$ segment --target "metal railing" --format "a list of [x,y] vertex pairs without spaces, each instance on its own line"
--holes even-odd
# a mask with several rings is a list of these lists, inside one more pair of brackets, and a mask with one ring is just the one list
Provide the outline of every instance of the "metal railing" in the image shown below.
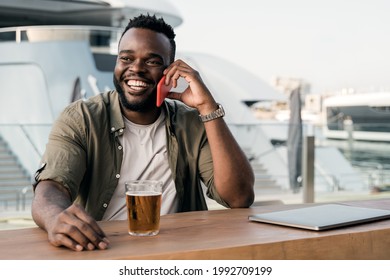
[[[362,183],[364,189],[369,190],[374,188],[390,186],[390,144],[383,142],[377,142],[357,141],[353,139],[343,140],[328,139],[322,135],[322,127],[318,125],[314,127],[304,127],[304,133],[309,131],[314,134],[316,138],[315,145],[316,148],[333,148],[340,152],[340,153],[352,167],[351,172],[345,172],[336,174],[330,173],[326,170],[321,168],[321,166],[316,166],[316,185],[324,184],[328,185],[327,191],[340,191],[345,190],[345,182],[350,182],[357,179]],[[268,155],[275,155],[279,153],[281,148],[286,148],[286,141],[273,141],[275,144],[254,154],[250,151],[257,145],[261,145],[261,143],[256,143],[255,135],[259,133],[254,132],[263,127],[275,126],[283,126],[287,134],[288,123],[273,123],[267,124],[228,124],[235,132],[239,127],[239,132],[247,138],[240,142],[245,144],[245,150],[249,152],[252,160],[259,159]],[[277,172],[273,172],[271,177],[285,179],[286,174],[277,174]],[[367,155],[368,159],[353,159],[364,153],[368,153],[368,151],[372,151]],[[237,139],[240,139],[240,135],[238,135]],[[341,182],[340,178],[344,179]]]
[[33,194],[31,186],[24,186],[26,187],[19,188],[1,187],[0,190],[0,201],[1,205],[0,209],[4,210],[5,211],[13,210],[20,211],[26,211],[31,206],[31,202]]

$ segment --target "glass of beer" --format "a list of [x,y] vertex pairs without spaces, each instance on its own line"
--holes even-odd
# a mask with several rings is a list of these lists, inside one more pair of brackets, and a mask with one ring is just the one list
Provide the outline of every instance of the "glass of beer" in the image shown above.
[[153,236],[159,234],[160,224],[160,211],[161,207],[162,185],[162,181],[146,180],[137,180],[125,182],[126,192],[126,201],[128,213],[128,234],[135,236]]

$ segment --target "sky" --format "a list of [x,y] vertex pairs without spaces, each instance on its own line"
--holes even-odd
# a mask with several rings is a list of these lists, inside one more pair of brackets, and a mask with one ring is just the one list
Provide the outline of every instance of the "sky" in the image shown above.
[[237,1],[227,0],[168,0],[183,17],[183,23],[175,29],[177,46],[178,51],[184,51],[208,53],[225,59],[246,69],[270,85],[274,77],[289,77],[301,79],[311,84],[311,93],[321,93],[340,90],[344,88],[352,88],[358,91],[390,90],[390,0],[241,0]]

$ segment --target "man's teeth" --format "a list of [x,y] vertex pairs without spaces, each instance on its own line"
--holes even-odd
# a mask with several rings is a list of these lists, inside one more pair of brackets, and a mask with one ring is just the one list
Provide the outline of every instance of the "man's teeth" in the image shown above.
[[127,85],[131,87],[143,88],[147,87],[147,83],[140,81],[135,80],[131,80],[127,82]]

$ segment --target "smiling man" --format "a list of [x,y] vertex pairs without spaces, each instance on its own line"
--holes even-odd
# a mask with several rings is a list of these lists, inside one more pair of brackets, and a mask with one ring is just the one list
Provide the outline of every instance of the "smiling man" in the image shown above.
[[[117,62],[114,71],[115,90],[100,94],[85,101],[79,100],[69,105],[54,123],[34,186],[35,195],[32,207],[33,218],[40,227],[47,231],[50,243],[56,246],[64,246],[77,251],[109,248],[109,241],[96,221],[105,220],[126,220],[125,181],[141,179],[159,180],[163,182],[163,189],[161,214],[189,211],[207,210],[202,184],[207,187],[206,195],[228,208],[249,207],[254,199],[254,174],[247,159],[230,132],[223,118],[224,114],[222,106],[217,103],[197,72],[182,60],[175,60],[175,35],[172,27],[154,16],[142,15],[129,21],[119,42]],[[156,85],[165,74],[166,82],[176,87],[179,78],[184,78],[189,85],[183,93],[171,92],[160,108],[156,106]]]

